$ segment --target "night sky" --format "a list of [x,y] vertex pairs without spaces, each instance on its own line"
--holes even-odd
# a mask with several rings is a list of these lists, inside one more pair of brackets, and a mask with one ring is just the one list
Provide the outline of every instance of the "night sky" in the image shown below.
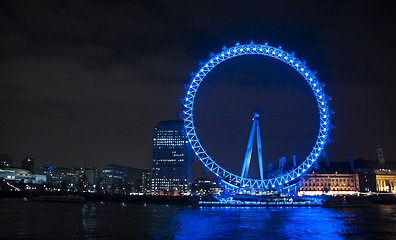
[[[317,71],[317,78],[326,84],[325,93],[332,97],[329,107],[335,111],[332,121],[335,126],[331,133],[333,142],[326,148],[330,161],[345,161],[350,153],[356,158],[375,159],[377,145],[382,145],[386,161],[394,161],[396,157],[395,136],[396,132],[395,69],[395,1],[250,1],[227,1],[221,2],[203,1],[19,1],[0,1],[0,153],[12,154],[14,166],[19,166],[22,159],[27,156],[34,157],[36,165],[50,165],[68,167],[82,167],[87,159],[87,165],[102,168],[105,164],[112,163],[139,168],[148,168],[151,160],[152,130],[159,121],[176,119],[182,109],[178,99],[184,96],[183,84],[190,82],[190,71],[197,71],[199,60],[207,61],[210,52],[220,52],[223,45],[232,46],[238,41],[242,44],[253,40],[295,52],[297,58],[307,61],[307,67]],[[254,112],[258,107],[264,112],[260,124],[263,139],[264,161],[274,161],[284,154],[289,160],[294,153],[301,159],[311,150],[318,131],[318,117],[316,103],[309,87],[297,73],[285,64],[263,57],[252,56],[238,58],[222,64],[211,73],[199,89],[196,105],[197,132],[208,152],[225,167],[237,173],[241,168]]]

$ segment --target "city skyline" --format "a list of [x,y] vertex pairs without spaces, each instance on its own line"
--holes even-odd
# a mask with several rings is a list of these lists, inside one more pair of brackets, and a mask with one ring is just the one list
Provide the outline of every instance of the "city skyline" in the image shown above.
[[[17,167],[26,156],[34,158],[36,166],[48,164],[67,167],[87,165],[101,168],[106,164],[111,163],[144,169],[148,169],[151,161],[152,131],[159,121],[175,120],[182,109],[177,100],[184,96],[183,84],[190,82],[190,71],[197,71],[199,60],[207,60],[210,52],[220,52],[222,45],[233,46],[236,41],[247,43],[251,40],[262,43],[266,41],[275,46],[281,45],[287,51],[295,51],[298,58],[307,60],[307,65],[318,72],[318,80],[326,84],[325,90],[331,97],[330,108],[336,111],[332,121],[336,127],[330,135],[334,142],[328,145],[327,152],[332,161],[347,160],[349,154],[371,160],[375,159],[377,144],[383,147],[385,161],[394,161],[396,153],[393,140],[395,115],[392,111],[396,105],[391,93],[395,86],[392,73],[395,33],[394,3],[363,3],[350,1],[329,3],[312,2],[304,3],[257,3],[250,5],[239,3],[216,4],[206,7],[204,3],[161,2],[153,3],[73,3],[21,2],[5,1],[0,3],[3,26],[0,44],[0,108],[2,112],[0,146],[0,153],[11,154]],[[274,105],[283,107],[294,100],[287,95],[302,97],[302,112],[310,112],[314,103],[301,84],[288,81],[292,76],[285,69],[285,75],[278,78],[277,73],[284,73],[282,66],[262,66],[269,78],[261,87],[261,95],[274,100]],[[230,66],[216,72],[219,80],[208,83],[200,117],[204,121],[205,105],[210,111],[209,99],[219,99],[210,92],[217,89],[216,84],[224,86],[227,78],[234,82],[232,89],[239,89],[255,76],[245,74],[252,62],[246,61],[239,65],[230,62]],[[241,130],[237,145],[245,150],[249,132]],[[273,89],[284,89],[284,101],[274,98]],[[203,136],[212,131],[209,125],[203,126]],[[310,130],[308,126],[298,124],[293,128]],[[219,133],[236,126],[225,124]],[[243,117],[250,119],[253,111],[248,110]],[[209,148],[216,148],[215,144],[208,139]],[[254,62],[260,70],[263,62]],[[233,66],[235,75],[227,74]],[[242,166],[242,158],[235,166]],[[312,126],[314,134],[318,126]],[[261,76],[258,69],[254,74]],[[309,117],[308,122],[316,122]]]

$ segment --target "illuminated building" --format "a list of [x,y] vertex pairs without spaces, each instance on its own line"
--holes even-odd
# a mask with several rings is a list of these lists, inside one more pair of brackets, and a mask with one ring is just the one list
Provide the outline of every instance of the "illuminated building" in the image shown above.
[[35,174],[28,170],[14,167],[0,167],[0,178],[2,178],[5,180],[10,181],[14,181],[18,182],[22,181],[26,183],[42,183],[46,182],[46,178],[44,175],[36,174]]
[[41,166],[35,169],[38,174],[42,174],[47,176],[47,182],[51,184],[58,187],[64,187],[64,188],[68,187],[72,187],[71,184],[73,183],[75,172],[70,168],[57,167],[49,166]]
[[373,161],[368,161],[360,158],[360,159],[355,160],[355,164],[356,170],[359,176],[359,184],[360,188],[359,191],[364,193],[365,192],[376,192],[376,176],[375,169],[378,165],[377,162]]
[[89,187],[93,189],[97,185],[99,185],[100,178],[99,173],[99,169],[94,167],[90,167],[92,168],[86,168],[84,169],[85,173],[84,178],[85,182]]
[[98,185],[100,180],[99,175],[99,171],[98,169],[94,167],[89,167],[91,168],[71,168],[70,171],[72,174],[70,180],[70,184],[73,184],[75,190],[86,191],[92,191],[95,189],[96,185]]
[[35,178],[33,173],[27,170],[18,168],[9,167],[5,167],[0,169],[0,178],[3,178],[7,180],[13,180],[15,181],[24,180],[28,182],[32,182]]
[[142,178],[141,191],[139,192],[143,193],[147,193],[150,188],[150,170],[143,170],[142,174]]
[[298,189],[298,196],[307,195],[347,195],[356,194],[359,190],[359,178],[358,174],[354,171],[350,163],[346,162],[331,162],[329,167],[325,162],[319,162],[316,168],[312,170],[304,177],[303,177],[301,186]]
[[192,151],[187,143],[187,139],[184,130],[184,125],[182,121],[162,121],[153,129],[153,136],[152,151],[153,151],[151,167],[151,184],[150,189],[151,193],[156,194],[182,195],[191,193],[192,179]]
[[392,162],[385,162],[382,152],[382,150],[376,150],[380,157],[377,156],[377,161],[371,161],[360,158],[353,161],[351,156],[349,162],[332,162],[328,165],[323,162],[319,163],[316,168],[306,175],[303,179],[301,185],[298,190],[298,195],[320,195],[324,194],[331,195],[340,195],[375,192],[382,193],[396,193],[396,163]]
[[[396,193],[396,163],[392,162],[385,162],[383,157],[379,159],[377,155],[377,161],[371,161],[362,159],[358,159],[355,161],[358,174],[359,172],[359,179],[361,187],[360,192],[373,192],[392,193]],[[381,151],[380,151],[382,156],[382,149]]]
[[34,159],[30,157],[27,157],[23,159],[22,163],[21,168],[24,169],[31,171],[33,171],[34,167]]
[[393,172],[392,169],[388,168],[380,168],[382,169],[377,169],[375,170],[376,176],[376,183],[377,189],[376,187],[377,192],[396,193],[396,172]]
[[140,193],[142,184],[143,174],[144,170],[122,166],[114,164],[109,164],[103,168],[101,185],[103,186],[108,193],[119,194],[125,194]]
[[396,193],[396,165],[395,163],[385,162],[385,158],[384,157],[382,148],[379,145],[377,148],[377,161],[378,163],[374,170],[375,174],[376,190],[378,192],[392,193]]
[[54,186],[65,189],[83,191],[89,189],[93,190],[93,186],[99,181],[99,172],[97,168],[87,168],[85,171],[85,168],[71,168],[48,166],[40,166],[35,170],[39,174],[45,175],[48,183]]
[[193,189],[194,193],[195,194],[203,196],[206,195],[220,194],[224,192],[224,187],[220,186],[216,181],[205,178],[200,178],[195,181]]
[[379,152],[378,148],[376,153],[380,152],[380,157],[377,156],[377,161],[371,161],[362,159],[358,159],[355,161],[356,169],[359,174],[359,179],[361,188],[360,189],[361,192],[375,192],[392,193],[396,193],[396,163],[392,162],[385,162],[382,153],[382,148]]

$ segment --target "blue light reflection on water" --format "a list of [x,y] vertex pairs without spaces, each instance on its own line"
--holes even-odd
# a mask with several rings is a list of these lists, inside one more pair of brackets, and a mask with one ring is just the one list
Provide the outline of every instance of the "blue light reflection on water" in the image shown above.
[[[347,221],[339,217],[340,214],[331,209],[321,208],[317,207],[313,208],[304,207],[292,208],[254,208],[219,207],[215,208],[202,208],[191,211],[181,212],[175,216],[172,225],[169,229],[178,229],[175,235],[175,239],[313,239],[344,239],[343,233],[348,231]],[[157,237],[162,237],[158,234]]]
[[52,203],[34,202],[11,199],[0,199],[0,239],[13,239],[17,238],[30,239],[48,238],[97,239],[326,239],[396,239],[396,205],[374,205],[370,208],[340,208],[336,209],[316,207],[301,207],[265,208],[243,207],[228,207],[200,208],[187,206],[121,203],[112,202],[106,203],[93,202],[79,203]]

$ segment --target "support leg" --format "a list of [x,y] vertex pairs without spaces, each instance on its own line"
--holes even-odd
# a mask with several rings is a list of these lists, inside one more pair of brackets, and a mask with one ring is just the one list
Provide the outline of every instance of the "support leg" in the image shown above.
[[249,140],[247,147],[246,154],[245,152],[245,157],[242,170],[241,173],[241,177],[246,178],[248,175],[249,168],[250,164],[251,158],[252,153],[254,136],[255,130],[255,123],[253,123],[253,124],[250,135]]
[[256,125],[257,140],[258,158],[259,163],[260,177],[262,181],[264,179],[263,172],[263,165],[262,152],[262,148],[260,132],[258,120],[255,120]]

